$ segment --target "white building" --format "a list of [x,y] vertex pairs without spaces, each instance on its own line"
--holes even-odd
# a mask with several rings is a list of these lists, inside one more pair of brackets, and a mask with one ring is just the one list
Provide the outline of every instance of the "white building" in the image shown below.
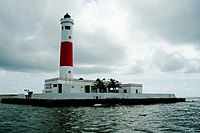
[[52,78],[54,79],[49,79],[45,80],[45,83],[43,93],[51,93],[55,94],[58,93],[62,94],[71,93],[127,93],[142,94],[142,84],[132,84],[134,83],[128,84],[120,84],[121,88],[117,88],[117,91],[114,92],[110,90],[107,87],[105,91],[101,91],[97,88],[94,85],[95,80],[89,80],[79,79],[61,78]]

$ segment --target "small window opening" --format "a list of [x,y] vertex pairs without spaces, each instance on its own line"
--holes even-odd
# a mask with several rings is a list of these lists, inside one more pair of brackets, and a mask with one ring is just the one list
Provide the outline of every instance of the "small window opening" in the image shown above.
[[70,30],[70,26],[65,26],[65,30]]
[[127,90],[125,88],[124,93],[127,93]]
[[53,87],[57,87],[57,84],[53,84]]

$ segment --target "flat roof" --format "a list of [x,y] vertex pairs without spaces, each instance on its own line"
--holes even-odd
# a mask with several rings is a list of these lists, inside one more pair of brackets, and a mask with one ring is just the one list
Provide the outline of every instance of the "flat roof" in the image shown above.
[[62,78],[58,77],[56,78],[46,79],[45,82],[58,81],[58,80],[69,81],[82,82],[95,82],[96,80],[80,79],[68,78]]
[[127,84],[121,84],[122,87],[125,87],[128,86],[126,87],[131,86],[138,87],[142,87],[142,84],[129,83],[125,83]]
[[[88,82],[93,83],[97,80],[80,79],[68,78],[62,78],[58,77],[56,78],[46,79],[45,82],[60,81],[58,80],[62,81],[66,81],[81,82]],[[123,83],[119,86],[124,87],[128,87],[132,86],[137,87],[142,87],[142,84],[131,83],[127,83],[123,84]]]

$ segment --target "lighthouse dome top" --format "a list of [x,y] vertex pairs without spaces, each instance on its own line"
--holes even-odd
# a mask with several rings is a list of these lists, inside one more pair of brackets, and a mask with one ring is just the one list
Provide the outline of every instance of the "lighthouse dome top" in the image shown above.
[[71,17],[67,12],[64,16],[64,18],[71,18]]
[[67,23],[71,23],[73,26],[74,22],[74,21],[68,13],[67,13],[60,19],[61,23],[60,21],[61,25],[65,23],[66,24]]

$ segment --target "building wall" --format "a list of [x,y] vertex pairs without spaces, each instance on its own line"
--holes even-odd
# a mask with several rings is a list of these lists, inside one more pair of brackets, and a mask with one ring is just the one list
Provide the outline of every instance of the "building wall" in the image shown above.
[[131,89],[131,93],[142,94],[142,86],[132,86]]
[[122,89],[119,89],[120,94],[121,93],[125,93],[127,90],[127,93],[138,94],[142,94],[142,84],[123,84],[121,85]]
[[43,93],[59,93],[59,84],[62,84],[62,93],[85,93],[85,86],[92,86],[93,84],[94,83],[90,81],[78,80],[74,81],[69,79],[68,80],[58,79],[60,78],[56,78],[54,79],[50,79],[45,81],[45,83]]
[[[33,94],[32,99],[64,99],[62,100],[67,99],[114,99],[112,98],[121,99],[132,99],[134,98],[139,99],[148,98],[146,99],[155,98],[176,98],[175,95],[176,94],[136,94],[120,93],[72,93],[68,94]],[[25,98],[24,95],[25,94],[20,94],[16,97],[19,98]]]

